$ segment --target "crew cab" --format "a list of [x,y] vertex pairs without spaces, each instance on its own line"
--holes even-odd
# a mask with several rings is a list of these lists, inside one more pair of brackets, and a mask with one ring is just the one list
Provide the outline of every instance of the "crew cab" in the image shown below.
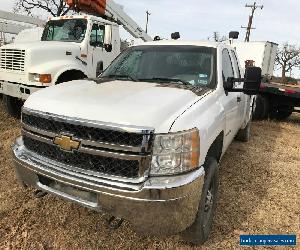
[[12,147],[16,173],[24,187],[32,187],[42,194],[49,193],[98,211],[104,211],[116,217],[129,220],[136,231],[149,235],[170,235],[180,233],[185,240],[199,245],[208,238],[216,205],[218,189],[218,172],[220,159],[234,138],[244,141],[249,140],[253,101],[252,95],[258,93],[261,77],[261,68],[251,67],[246,69],[245,78],[238,61],[238,56],[232,46],[223,43],[178,41],[149,42],[131,47],[114,60],[99,78],[79,80],[51,87],[35,93],[28,98],[22,110],[22,136],[18,138]]

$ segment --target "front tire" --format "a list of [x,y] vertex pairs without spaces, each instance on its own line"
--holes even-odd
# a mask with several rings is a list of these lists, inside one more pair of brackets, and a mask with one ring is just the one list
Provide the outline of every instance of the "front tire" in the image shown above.
[[256,106],[253,113],[253,119],[258,120],[262,120],[268,118],[270,106],[269,100],[266,96],[258,95],[257,94],[256,102]]
[[5,107],[7,113],[11,116],[17,119],[19,119],[21,116],[21,110],[24,102],[17,98],[5,95],[3,95],[3,100]]
[[195,220],[193,224],[181,234],[184,240],[195,245],[199,245],[204,243],[208,238],[212,229],[213,219],[216,207],[219,183],[218,166],[217,160],[213,158],[208,158],[205,164],[205,181],[203,187],[197,215]]

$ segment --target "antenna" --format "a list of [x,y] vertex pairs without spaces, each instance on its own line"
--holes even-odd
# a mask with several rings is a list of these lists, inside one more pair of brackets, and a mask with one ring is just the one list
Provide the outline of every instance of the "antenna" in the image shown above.
[[245,41],[245,42],[249,42],[250,40],[251,30],[256,29],[252,27],[255,11],[259,8],[262,10],[265,7],[262,5],[257,5],[257,4],[255,1],[253,5],[246,4],[245,8],[251,8],[252,10],[250,17],[249,15],[249,20],[248,25],[247,27],[241,26],[241,28],[243,28],[247,30]]

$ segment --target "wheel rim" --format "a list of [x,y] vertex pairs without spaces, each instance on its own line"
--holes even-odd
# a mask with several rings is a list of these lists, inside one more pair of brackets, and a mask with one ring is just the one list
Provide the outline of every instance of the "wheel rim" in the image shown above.
[[212,181],[206,195],[205,203],[204,208],[204,220],[203,227],[206,227],[210,219],[211,219],[214,205],[214,186],[213,181]]

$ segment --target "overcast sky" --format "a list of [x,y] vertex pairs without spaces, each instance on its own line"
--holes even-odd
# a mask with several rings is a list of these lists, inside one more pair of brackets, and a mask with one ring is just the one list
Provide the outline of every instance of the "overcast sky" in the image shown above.
[[[229,31],[234,30],[240,31],[241,35],[239,38],[244,39],[245,35],[245,30],[241,29],[241,25],[246,26],[248,22],[248,17],[250,13],[250,9],[245,7],[246,3],[253,4],[253,0],[245,1],[247,0],[188,0],[184,1],[180,0],[114,0],[119,4],[123,5],[126,12],[144,28],[145,27],[146,15],[145,11],[148,10],[152,13],[149,24],[149,32],[152,36],[159,35],[165,38],[169,38],[172,32],[179,31],[183,39],[189,39],[193,40],[206,39],[212,35],[213,31],[217,31],[222,35],[227,35]],[[257,0],[258,4],[264,4],[264,10],[257,9],[253,23],[256,30],[252,31],[251,40],[264,41],[268,40],[279,43],[288,42],[300,45],[300,0]],[[11,11],[14,0],[0,0],[1,4],[0,9]]]

